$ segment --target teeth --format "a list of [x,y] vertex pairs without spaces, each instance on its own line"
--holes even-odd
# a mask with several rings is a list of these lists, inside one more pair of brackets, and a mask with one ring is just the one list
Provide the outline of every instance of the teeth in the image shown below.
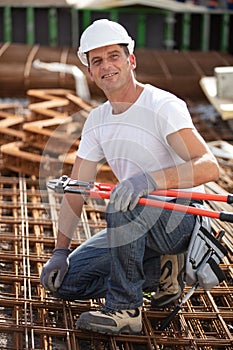
[[109,77],[111,77],[115,75],[114,73],[110,73],[112,74],[108,74],[104,75],[104,78]]

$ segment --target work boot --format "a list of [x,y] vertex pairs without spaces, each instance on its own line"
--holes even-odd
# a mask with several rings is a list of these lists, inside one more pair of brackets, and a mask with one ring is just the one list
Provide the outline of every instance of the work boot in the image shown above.
[[178,299],[179,299],[183,292],[184,284],[184,273],[185,259],[185,255],[186,254],[182,253],[177,255],[161,255],[161,270],[160,283],[157,292],[151,296],[151,308],[159,308],[168,306],[174,303]]
[[103,308],[98,311],[92,311],[81,314],[77,321],[76,325],[78,329],[91,331],[100,333],[109,334],[118,334],[122,333],[129,334],[138,334],[142,330],[142,324],[141,307],[134,310],[123,310],[119,311],[113,310],[107,308]]

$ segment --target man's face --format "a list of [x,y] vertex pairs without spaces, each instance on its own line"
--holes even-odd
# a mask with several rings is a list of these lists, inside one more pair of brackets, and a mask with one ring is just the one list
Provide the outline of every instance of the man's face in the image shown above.
[[135,67],[135,57],[133,54],[127,56],[124,50],[124,48],[119,45],[111,45],[91,50],[89,53],[89,65],[88,69],[91,79],[95,82],[97,86],[105,92],[108,93],[121,89],[127,83],[132,71]]

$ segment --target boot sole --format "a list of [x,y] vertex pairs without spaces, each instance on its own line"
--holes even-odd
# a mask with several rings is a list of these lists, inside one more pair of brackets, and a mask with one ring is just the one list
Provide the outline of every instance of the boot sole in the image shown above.
[[80,323],[77,320],[76,325],[77,329],[95,332],[103,334],[110,334],[115,335],[122,334],[135,335],[139,335],[141,332],[142,326],[134,327],[138,329],[136,330],[135,328],[134,330],[129,326],[125,326],[118,330],[117,330],[113,328],[106,328],[105,326],[97,325],[86,322],[82,320],[82,324],[78,324]]

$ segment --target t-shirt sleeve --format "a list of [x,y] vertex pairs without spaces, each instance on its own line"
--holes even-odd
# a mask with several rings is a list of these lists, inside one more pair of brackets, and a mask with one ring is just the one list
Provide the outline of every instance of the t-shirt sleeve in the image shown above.
[[193,129],[195,128],[193,123],[189,112],[185,102],[179,99],[175,99],[166,102],[161,106],[158,113],[159,117],[158,119],[158,123],[160,130],[161,134],[165,140],[169,134],[176,132],[182,129],[188,128]]
[[91,112],[86,121],[83,128],[81,136],[81,140],[77,151],[77,156],[91,161],[95,161],[97,162],[104,158],[104,156],[103,151],[97,136],[98,134],[98,128],[102,126],[95,123],[95,119],[94,116]]

